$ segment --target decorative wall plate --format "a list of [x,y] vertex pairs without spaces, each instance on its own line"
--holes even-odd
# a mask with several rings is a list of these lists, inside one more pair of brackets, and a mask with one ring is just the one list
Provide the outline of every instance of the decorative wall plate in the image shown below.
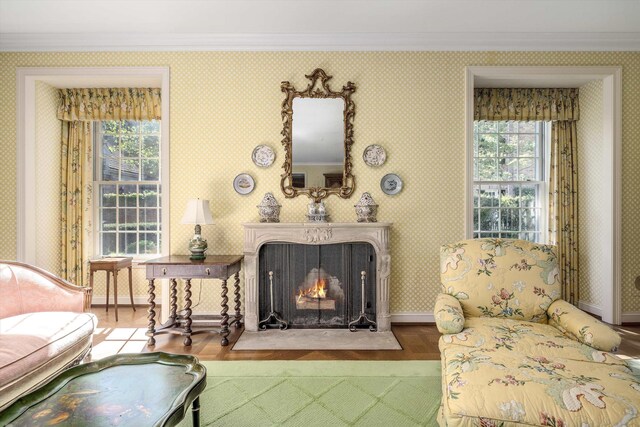
[[234,178],[233,185],[235,191],[239,194],[245,195],[251,193],[255,186],[254,180],[251,175],[245,173],[241,173]]
[[368,166],[372,166],[376,167],[384,164],[386,160],[386,153],[383,147],[377,144],[373,144],[366,147],[363,153],[363,160]]
[[267,145],[257,145],[253,151],[252,155],[252,159],[255,165],[262,167],[268,167],[272,165],[275,159],[275,154],[272,148]]
[[382,179],[380,185],[383,192],[388,195],[394,195],[400,192],[403,186],[403,182],[399,176],[395,174],[386,174]]

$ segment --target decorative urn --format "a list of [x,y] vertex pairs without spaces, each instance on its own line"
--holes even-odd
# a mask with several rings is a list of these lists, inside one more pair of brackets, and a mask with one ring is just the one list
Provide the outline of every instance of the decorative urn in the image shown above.
[[376,204],[369,192],[364,192],[355,207],[358,222],[377,222],[377,217],[376,219],[378,205]]
[[275,198],[271,192],[267,192],[264,196],[260,205],[257,206],[258,210],[259,210],[260,222],[276,223],[280,222],[279,217],[281,205],[278,204]]

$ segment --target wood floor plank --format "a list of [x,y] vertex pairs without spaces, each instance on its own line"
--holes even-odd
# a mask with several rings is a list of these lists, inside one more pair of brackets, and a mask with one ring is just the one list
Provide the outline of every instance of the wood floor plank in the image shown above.
[[[220,336],[216,334],[201,334],[193,336],[193,346],[183,347],[183,337],[171,334],[156,336],[156,345],[150,348],[145,345],[143,352],[158,351],[195,355],[201,360],[440,360],[438,341],[441,335],[433,324],[393,324],[392,330],[403,349],[394,351],[384,350],[350,351],[343,350],[335,351],[302,350],[290,351],[283,350],[247,351],[231,351],[232,347],[240,336],[242,329],[231,328],[231,333],[229,337],[230,345],[226,347],[220,347]],[[119,322],[115,321],[113,312],[106,313],[103,306],[92,307],[92,312],[96,314],[99,320],[99,327],[120,335],[119,328],[147,328],[146,310],[142,306],[134,312],[130,307],[119,307]],[[619,354],[640,359],[640,325],[626,325],[615,328],[622,337],[622,342]],[[94,334],[94,346],[109,339],[109,333]],[[141,333],[135,333],[129,340],[140,342]],[[125,349],[138,348],[135,344],[124,345]]]

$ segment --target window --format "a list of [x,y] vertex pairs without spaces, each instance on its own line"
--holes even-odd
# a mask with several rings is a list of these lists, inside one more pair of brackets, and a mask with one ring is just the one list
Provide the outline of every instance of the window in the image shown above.
[[518,238],[542,243],[546,240],[547,192],[546,176],[548,147],[549,123],[528,121],[474,121],[474,132],[473,237],[489,237]]
[[161,254],[161,182],[160,178],[161,152],[161,127],[159,121],[125,121],[104,121],[94,123],[95,158],[94,179],[96,239],[96,253],[103,256],[114,255],[140,256]]

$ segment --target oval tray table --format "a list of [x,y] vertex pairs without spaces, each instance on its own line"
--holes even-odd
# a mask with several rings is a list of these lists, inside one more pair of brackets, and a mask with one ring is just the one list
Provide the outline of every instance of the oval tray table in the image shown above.
[[65,370],[50,382],[19,399],[0,414],[0,425],[9,425],[13,427],[41,425],[72,426],[176,426],[183,418],[193,403],[193,426],[199,426],[199,395],[206,387],[206,369],[194,356],[169,354],[157,352],[153,353],[116,355]]

